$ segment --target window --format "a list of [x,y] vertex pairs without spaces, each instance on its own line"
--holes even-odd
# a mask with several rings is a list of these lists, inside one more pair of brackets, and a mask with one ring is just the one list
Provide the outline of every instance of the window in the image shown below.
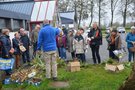
[[21,26],[20,27],[21,21],[19,20],[14,20],[13,23],[14,27],[14,31],[18,31]]
[[6,27],[5,19],[0,19],[0,29],[1,29]]

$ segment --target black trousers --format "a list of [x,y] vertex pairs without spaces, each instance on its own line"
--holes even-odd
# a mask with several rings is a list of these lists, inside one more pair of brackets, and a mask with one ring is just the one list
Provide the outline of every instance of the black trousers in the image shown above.
[[119,58],[112,52],[115,50],[111,51],[113,50],[109,50],[109,58],[116,59],[118,62],[119,60]]
[[26,51],[22,53],[22,55],[23,63],[30,62],[29,50],[27,49]]
[[71,52],[72,59],[76,58],[75,57],[75,52]]
[[86,62],[85,58],[85,54],[83,53],[81,54],[76,54],[76,57],[82,61],[82,63],[85,63]]
[[[98,64],[102,63],[101,62],[101,61],[99,53],[99,46],[94,45],[90,45],[92,53],[93,60],[94,64],[97,64],[97,61],[98,59]],[[96,59],[97,59],[97,60],[96,60]]]

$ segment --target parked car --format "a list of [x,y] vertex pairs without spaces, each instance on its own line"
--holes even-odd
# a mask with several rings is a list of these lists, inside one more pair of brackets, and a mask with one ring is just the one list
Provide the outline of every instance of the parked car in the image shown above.
[[118,27],[117,30],[119,33],[126,33],[126,31],[124,27]]

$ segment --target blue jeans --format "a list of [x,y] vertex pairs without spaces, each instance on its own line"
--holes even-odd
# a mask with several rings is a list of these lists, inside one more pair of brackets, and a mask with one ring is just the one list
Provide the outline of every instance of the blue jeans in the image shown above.
[[133,57],[133,61],[134,59],[134,52],[131,52],[129,49],[128,47],[128,59],[130,63]]
[[86,62],[85,55],[84,53],[80,54],[76,54],[76,56],[79,60],[83,61],[81,62],[84,63]]
[[63,59],[65,60],[66,58],[66,49],[64,47],[60,47],[59,50],[59,56]]

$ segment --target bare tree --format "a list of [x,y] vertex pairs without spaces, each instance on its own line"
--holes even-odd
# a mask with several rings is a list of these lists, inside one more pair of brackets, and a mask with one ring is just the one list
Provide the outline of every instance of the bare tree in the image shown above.
[[135,23],[135,0],[132,0],[132,4],[130,5],[131,7],[131,9],[130,12],[131,10],[130,15],[132,19],[132,21],[133,19]]
[[94,4],[93,0],[91,0],[90,3],[91,7],[90,8],[90,16],[91,20],[90,21],[89,28],[91,26],[93,19],[94,14],[93,16],[94,12]]
[[129,15],[128,9],[132,2],[132,0],[121,0],[121,4],[120,8],[121,6],[120,11],[123,17],[123,27],[127,26],[126,25],[126,21],[128,13]]
[[111,26],[113,26],[114,13],[117,6],[119,0],[111,0],[110,5],[111,3]]
[[72,8],[71,4],[72,6],[71,1],[72,0],[58,0],[58,7],[60,12],[64,12],[68,11],[69,7],[71,6]]
[[99,10],[98,8],[99,12],[99,28],[101,25],[101,4],[102,0],[98,0],[98,6]]
[[101,26],[101,21],[102,15],[103,17],[105,13],[104,8],[107,4],[106,0],[96,0],[95,4],[96,3],[97,3],[98,9],[98,17],[99,21],[98,19],[99,27]]
[[90,9],[89,11],[90,7],[90,3],[89,2],[91,1],[87,0],[76,0],[75,2],[75,6],[74,4],[76,13],[78,20],[78,29],[80,27],[81,21],[88,18],[88,16]]
[[79,22],[78,27],[80,27],[80,25],[82,18],[83,10],[84,8],[84,4],[83,0],[79,0],[78,3],[78,7],[79,11],[78,9],[79,17]]

